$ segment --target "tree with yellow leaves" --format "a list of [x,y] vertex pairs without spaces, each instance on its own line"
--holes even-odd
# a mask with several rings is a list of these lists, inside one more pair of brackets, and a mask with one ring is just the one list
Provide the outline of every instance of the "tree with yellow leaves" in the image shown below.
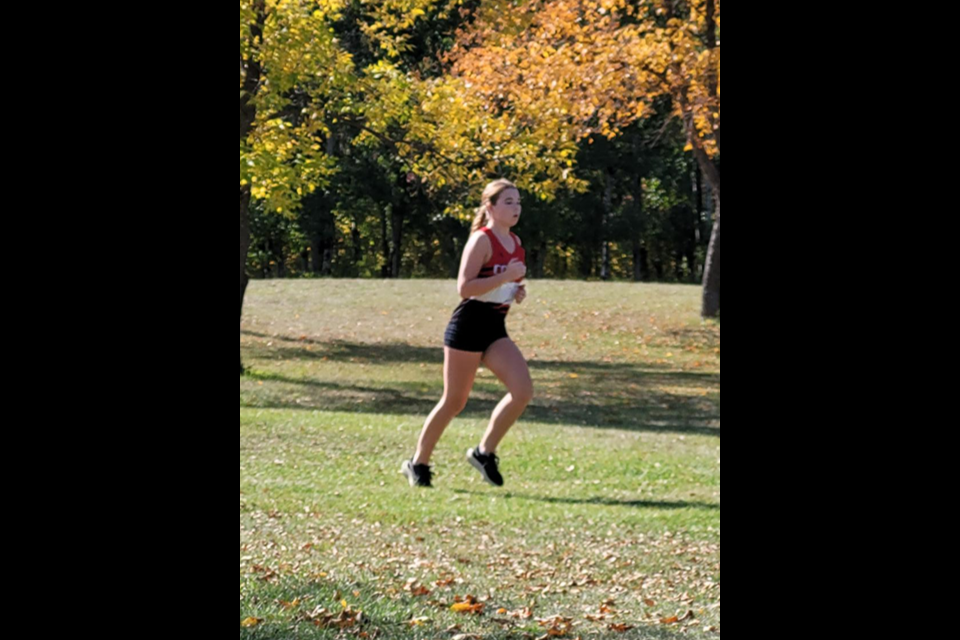
[[247,282],[245,268],[250,239],[249,205],[252,197],[263,200],[269,208],[280,213],[295,207],[303,194],[315,190],[335,169],[317,140],[326,128],[327,112],[331,97],[343,92],[354,80],[351,57],[339,48],[328,23],[342,6],[342,0],[240,0],[240,313]]
[[[551,163],[540,169],[551,187],[568,181],[567,187],[578,188],[572,157],[578,145],[599,135],[612,139],[633,122],[650,114],[650,104],[664,96],[671,98],[674,115],[683,122],[688,142],[687,150],[693,153],[715,196],[715,221],[704,278],[703,317],[716,317],[720,310],[720,0],[533,0],[529,2],[485,1],[480,18],[460,34],[457,47],[450,55],[452,76],[487,113],[498,117],[482,119],[484,126],[501,125],[492,137],[494,153],[514,154],[515,150],[496,146],[497,141],[522,136],[541,144],[541,157]],[[466,144],[449,126],[447,144],[455,148]]]

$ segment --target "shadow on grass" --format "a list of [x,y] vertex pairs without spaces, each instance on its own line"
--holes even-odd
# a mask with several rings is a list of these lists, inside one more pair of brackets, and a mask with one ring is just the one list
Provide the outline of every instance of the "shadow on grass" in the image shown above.
[[[720,437],[720,374],[672,370],[664,365],[627,363],[577,362],[534,360],[529,363],[537,392],[521,421],[650,432]],[[429,415],[444,392],[441,378],[430,382],[415,381],[379,383],[368,377],[350,380],[324,381],[293,377],[279,373],[253,370],[245,377],[264,383],[275,383],[241,393],[241,407],[390,414]],[[274,344],[249,347],[247,352],[259,360],[293,362],[320,360],[381,367],[401,363],[440,365],[443,361],[443,350],[402,344],[361,344],[341,342],[326,343],[288,338],[269,337]],[[469,403],[461,418],[482,420],[488,418],[506,391],[495,379],[481,379],[476,383]]]
[[[682,509],[721,510],[721,504],[698,502],[682,502],[631,500],[616,500],[603,497],[579,498],[565,498],[545,496],[537,496],[508,491],[503,495],[503,499],[517,499],[557,504],[593,505],[617,507],[627,507],[657,509]],[[452,493],[488,497],[489,494],[467,490],[457,489]]]

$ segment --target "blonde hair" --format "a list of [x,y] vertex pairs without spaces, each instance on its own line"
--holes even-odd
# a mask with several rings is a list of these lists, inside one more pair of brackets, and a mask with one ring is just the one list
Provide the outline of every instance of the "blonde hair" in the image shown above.
[[487,213],[487,208],[488,204],[497,205],[500,194],[509,189],[518,189],[515,184],[508,180],[504,179],[499,179],[487,185],[482,196],[481,205],[476,212],[476,216],[472,225],[472,234],[489,224],[489,217]]

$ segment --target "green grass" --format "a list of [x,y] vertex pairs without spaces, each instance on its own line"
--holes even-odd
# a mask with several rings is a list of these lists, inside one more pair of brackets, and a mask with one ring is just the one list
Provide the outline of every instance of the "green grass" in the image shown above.
[[[695,287],[532,281],[528,301],[511,312],[507,327],[529,360],[538,396],[499,449],[508,486],[501,490],[486,486],[462,458],[465,450],[476,443],[504,389],[489,371],[481,371],[468,409],[450,427],[435,452],[435,490],[412,491],[398,472],[401,460],[411,454],[423,421],[442,393],[442,331],[457,300],[452,281],[327,281],[251,282],[241,329],[241,349],[251,374],[240,379],[240,621],[259,621],[241,629],[241,638],[542,638],[552,631],[570,638],[638,638],[717,637],[720,624],[720,326],[698,320],[699,290]],[[454,613],[450,606],[469,595],[486,606],[481,614]],[[690,612],[692,616],[673,625],[660,621]]]

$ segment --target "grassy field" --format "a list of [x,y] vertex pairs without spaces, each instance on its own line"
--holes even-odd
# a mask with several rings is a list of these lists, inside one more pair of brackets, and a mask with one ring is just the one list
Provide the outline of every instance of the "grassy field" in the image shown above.
[[413,451],[423,421],[442,394],[442,332],[457,299],[453,281],[252,281],[241,322],[241,350],[249,373],[240,380],[240,638],[422,638],[716,638],[720,631],[720,324],[699,321],[699,288],[683,286],[530,281],[528,301],[512,310],[507,328],[528,359],[536,388],[536,399],[499,449],[506,488],[489,488],[463,459],[465,449],[476,444],[505,389],[489,371],[480,371],[470,404],[442,438],[434,458],[434,490],[412,490],[397,471]]

